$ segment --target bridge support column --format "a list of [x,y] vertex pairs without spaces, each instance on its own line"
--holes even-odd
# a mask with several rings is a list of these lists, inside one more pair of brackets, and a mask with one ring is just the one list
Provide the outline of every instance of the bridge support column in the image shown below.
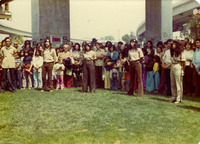
[[146,30],[145,34],[146,40],[153,40],[154,44],[161,40],[164,42],[165,41],[172,38],[172,21],[173,17],[172,10],[172,0],[146,0]]
[[45,38],[47,38],[51,36],[49,35],[65,36],[69,41],[70,39],[70,18],[69,1],[71,0],[33,0],[31,1],[32,5],[32,36],[33,42],[43,42]]

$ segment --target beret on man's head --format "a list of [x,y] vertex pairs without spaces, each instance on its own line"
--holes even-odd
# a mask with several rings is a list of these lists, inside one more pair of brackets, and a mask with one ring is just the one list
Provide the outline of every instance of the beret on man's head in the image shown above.
[[130,42],[133,42],[138,43],[136,39],[131,39]]

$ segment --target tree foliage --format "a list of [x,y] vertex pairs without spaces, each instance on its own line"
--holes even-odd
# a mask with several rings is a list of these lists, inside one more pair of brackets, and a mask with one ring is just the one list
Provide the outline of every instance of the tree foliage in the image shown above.
[[14,38],[14,42],[18,42],[19,45],[22,45],[24,42],[23,36],[19,35],[15,35]]
[[192,39],[193,37],[194,41],[196,38],[200,38],[200,15],[194,15],[190,21],[188,23],[188,27],[190,31],[190,35]]
[[126,43],[130,43],[131,38],[132,39],[136,39],[136,37],[134,33],[135,32],[131,32],[129,36],[129,34],[124,34],[126,35],[122,36],[122,40],[126,42]]

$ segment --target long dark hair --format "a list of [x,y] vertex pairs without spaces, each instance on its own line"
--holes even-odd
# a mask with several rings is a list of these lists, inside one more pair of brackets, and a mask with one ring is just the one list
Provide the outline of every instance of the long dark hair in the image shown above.
[[31,41],[30,40],[26,40],[24,43],[24,47],[26,50],[26,46],[29,45],[31,49]]
[[[170,51],[171,53],[172,58],[174,55],[177,57],[183,52],[183,48],[181,44],[177,41],[173,41],[173,45],[172,43]],[[174,50],[173,46],[175,43],[176,47]]]

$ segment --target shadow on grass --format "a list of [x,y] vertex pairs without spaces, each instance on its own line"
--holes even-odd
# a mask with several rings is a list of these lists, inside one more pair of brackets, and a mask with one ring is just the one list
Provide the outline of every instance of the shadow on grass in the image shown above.
[[181,108],[197,111],[200,112],[200,108],[191,106],[177,106]]
[[164,102],[168,102],[169,104],[169,100],[162,99],[158,98],[151,98],[151,99]]
[[187,100],[192,101],[200,102],[200,97],[185,96],[184,94],[183,99],[183,100]]

